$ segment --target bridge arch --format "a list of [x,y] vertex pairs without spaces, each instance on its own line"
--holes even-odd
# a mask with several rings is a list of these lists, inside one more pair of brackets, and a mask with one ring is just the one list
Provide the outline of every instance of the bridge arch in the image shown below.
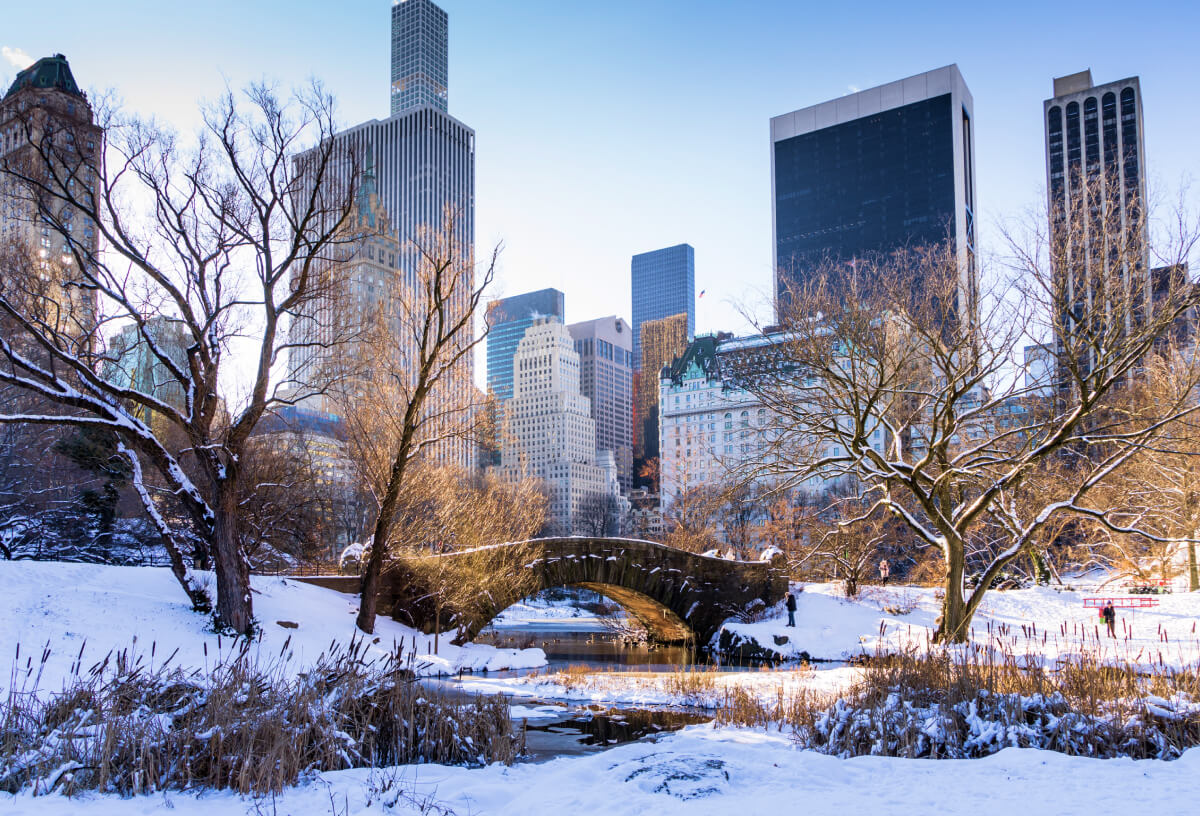
[[[769,562],[734,561],[694,554],[658,543],[633,539],[573,537],[539,539],[487,548],[492,554],[507,546],[522,553],[520,568],[534,572],[514,590],[480,587],[481,600],[449,621],[437,611],[433,589],[423,586],[420,570],[395,569],[388,572],[381,595],[382,608],[390,608],[392,617],[428,632],[449,625],[457,630],[456,643],[472,640],[499,612],[541,589],[562,586],[581,586],[598,592],[617,602],[662,642],[692,641],[703,647],[727,618],[758,605],[773,605],[785,595],[788,584],[781,557]],[[441,559],[477,557],[479,550],[431,557]]]

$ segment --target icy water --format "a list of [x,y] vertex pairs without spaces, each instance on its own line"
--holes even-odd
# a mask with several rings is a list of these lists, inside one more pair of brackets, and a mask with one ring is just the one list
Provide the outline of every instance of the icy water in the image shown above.
[[[713,719],[708,712],[686,708],[602,706],[571,701],[522,699],[513,708],[514,727],[524,732],[528,761],[538,762],[564,756],[592,753],[640,739],[649,738]],[[689,646],[657,646],[627,643],[604,627],[586,620],[568,618],[487,629],[475,641],[506,648],[542,648],[547,654],[548,665],[537,669],[494,672],[489,676],[515,676],[533,671],[546,672],[581,666],[601,670],[618,668],[622,671],[671,672],[682,670],[711,670],[714,664]],[[760,669],[759,665],[720,665],[721,672]],[[442,681],[457,686],[457,680]]]

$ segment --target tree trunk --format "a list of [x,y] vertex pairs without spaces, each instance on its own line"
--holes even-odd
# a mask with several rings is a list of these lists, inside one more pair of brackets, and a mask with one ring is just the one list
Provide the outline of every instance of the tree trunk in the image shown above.
[[360,594],[360,607],[356,622],[359,629],[366,634],[373,634],[381,582],[382,567],[387,543],[390,539],[395,515],[412,445],[417,413],[423,400],[423,395],[418,402],[415,396],[406,413],[404,431],[401,438],[397,455],[393,462],[387,487],[378,513],[370,548],[370,556],[363,572]]
[[1196,546],[1194,541],[1187,542],[1188,554],[1189,591],[1195,591],[1200,590],[1200,569],[1198,569]]
[[966,641],[970,617],[963,593],[963,582],[965,567],[965,558],[963,548],[949,543],[946,547],[944,559],[947,567],[942,608],[934,638],[937,643],[961,643]]
[[360,588],[360,607],[356,622],[357,627],[366,634],[373,634],[379,595],[384,547],[375,543],[380,541],[380,524],[377,522],[371,544],[368,560],[363,570]]
[[228,629],[240,635],[250,635],[253,631],[253,620],[248,563],[240,549],[237,538],[237,496],[228,481],[219,484],[215,504],[215,518],[212,548],[217,584],[217,605],[215,623],[218,629]]

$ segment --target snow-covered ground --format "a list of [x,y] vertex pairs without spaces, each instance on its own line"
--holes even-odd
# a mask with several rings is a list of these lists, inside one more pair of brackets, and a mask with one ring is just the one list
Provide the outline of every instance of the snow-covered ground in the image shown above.
[[[1100,595],[1040,587],[1021,590],[988,592],[974,619],[972,640],[977,643],[991,642],[1019,656],[1031,655],[1048,659],[1088,653],[1103,661],[1160,662],[1174,666],[1193,664],[1200,659],[1200,592],[1131,597],[1158,601],[1158,607],[1144,609],[1118,608],[1117,640],[1105,636],[1096,609],[1083,608],[1085,597],[1126,597],[1118,590]],[[854,601],[841,596],[839,584],[806,584],[797,595],[796,628],[786,628],[786,613],[779,604],[768,619],[754,623],[726,623],[726,629],[755,641],[787,657],[798,657],[802,651],[817,659],[838,659],[928,643],[940,609],[936,589],[911,587],[866,587]]]
[[[863,810],[874,813],[1085,814],[1113,811],[1192,812],[1200,773],[1200,748],[1175,761],[1091,760],[1031,749],[1008,749],[984,760],[940,761],[866,757],[844,760],[797,749],[786,733],[695,725],[680,732],[586,756],[474,770],[433,765],[328,773],[270,799],[254,801],[226,793],[169,793],[125,799],[88,794],[72,799],[0,793],[0,815],[80,814],[84,816],[231,816],[257,812],[311,816],[434,812],[405,799],[390,807],[401,790],[419,802],[435,801],[463,815],[600,812],[606,814],[764,812]],[[170,654],[174,663],[202,667],[233,647],[207,630],[208,620],[189,611],[174,580],[165,569],[0,561],[0,591],[6,613],[0,620],[0,649],[35,668],[48,648],[40,689],[54,691],[78,662],[84,669],[113,650],[129,648],[158,665]],[[1195,621],[1200,617],[1200,594],[1160,596],[1156,610],[1121,611],[1120,640],[1096,639],[1096,612],[1082,608],[1083,595],[1040,589],[990,594],[974,624],[977,641],[990,636],[1018,655],[1029,653],[1050,658],[1090,649],[1102,658],[1192,664],[1200,657]],[[854,602],[840,597],[834,585],[807,585],[799,596],[798,628],[788,628],[781,608],[765,621],[728,626],[778,650],[835,658],[926,641],[938,611],[933,589],[869,588]],[[519,692],[514,717],[553,717],[562,709],[535,698],[564,697],[602,702],[660,705],[716,699],[735,686],[768,699],[803,688],[834,693],[854,678],[855,668],[818,666],[780,671],[722,672],[690,685],[673,673],[605,672],[588,678],[472,677],[464,684],[472,690]],[[263,660],[273,660],[287,649],[287,665],[302,669],[333,643],[349,642],[357,602],[350,596],[278,578],[254,578],[255,608],[264,633],[256,647]],[[368,650],[381,655],[401,641],[428,661],[428,672],[544,665],[542,650],[502,650],[487,646],[452,647],[443,637],[437,657],[429,654],[433,639],[382,617]],[[541,615],[535,603],[522,615]]]
[[[17,661],[17,686],[29,686],[35,678],[26,676],[27,665],[36,676],[44,649],[48,652],[38,689],[58,691],[77,662],[84,671],[112,651],[128,649],[156,667],[173,653],[172,664],[193,667],[209,665],[236,646],[235,641],[212,634],[209,619],[191,611],[174,577],[165,568],[117,567],[49,562],[0,562],[0,595],[5,613],[0,619],[0,654]],[[355,597],[281,578],[255,576],[252,580],[254,608],[263,633],[255,648],[263,661],[275,661],[287,646],[286,664],[301,671],[333,644],[348,644],[354,635]],[[415,649],[422,672],[454,674],[460,670],[527,668],[546,664],[542,649],[499,649],[486,645],[453,646],[445,636],[439,639],[437,656],[432,654],[433,638],[380,615],[367,652],[381,656],[402,642],[407,654]],[[0,692],[9,686],[10,672],[1,670]]]
[[555,628],[568,625],[575,630],[603,630],[608,628],[596,613],[580,606],[580,599],[586,596],[590,600],[602,600],[602,596],[587,591],[570,593],[547,590],[525,599],[509,607],[493,620],[492,627],[499,629],[533,626]]
[[[1193,749],[1176,761],[1096,760],[1031,749],[1006,749],[988,758],[969,760],[913,760],[877,757],[840,759],[795,748],[785,733],[694,726],[651,742],[632,743],[589,756],[556,759],[548,763],[468,769],[427,765],[377,771],[358,770],[323,774],[319,779],[256,802],[225,793],[169,793],[130,799],[91,795],[71,798],[0,794],[0,812],[14,816],[41,816],[70,813],[79,816],[242,816],[250,812],[293,816],[356,816],[439,812],[403,800],[389,807],[401,791],[421,802],[435,801],[457,814],[483,816],[596,813],[608,816],[808,813],[942,814],[1094,816],[1098,813],[1194,813],[1200,768],[1200,749]],[[379,792],[394,781],[391,792]]]
[[[1105,637],[1096,610],[1083,608],[1083,599],[1093,595],[1042,588],[989,593],[974,620],[973,643],[989,644],[1020,659],[1059,660],[1086,653],[1104,661],[1194,667],[1200,659],[1200,592],[1152,596],[1160,605],[1150,609],[1118,609],[1119,639]],[[856,600],[845,599],[838,584],[807,584],[797,595],[797,627],[790,628],[781,603],[762,621],[751,623],[728,622],[724,628],[789,658],[798,659],[802,653],[821,660],[837,660],[912,646],[923,648],[932,636],[940,605],[934,589],[909,587],[866,587]],[[701,692],[680,692],[678,679],[672,673],[596,672],[583,678],[550,670],[513,677],[472,677],[463,682],[467,690],[620,705],[713,705],[735,686],[768,702],[805,688],[818,693],[835,693],[849,686],[859,673],[852,667],[814,663],[811,670],[730,672],[714,674]]]

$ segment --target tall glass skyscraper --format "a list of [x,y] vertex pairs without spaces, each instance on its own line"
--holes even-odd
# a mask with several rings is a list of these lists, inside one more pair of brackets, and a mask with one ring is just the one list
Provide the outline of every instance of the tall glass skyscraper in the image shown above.
[[776,305],[778,310],[791,282],[800,282],[819,265],[842,262],[850,275],[853,260],[908,247],[951,241],[959,257],[962,307],[970,307],[975,301],[975,199],[972,97],[956,65],[952,65],[772,118],[772,199]]
[[644,322],[681,314],[686,314],[688,337],[693,336],[695,328],[694,248],[686,243],[633,256],[631,261],[632,301],[633,358],[635,366],[641,367],[641,327]]
[[501,403],[512,398],[514,385],[513,362],[519,343],[537,319],[550,318],[560,323],[565,322],[565,296],[561,291],[551,288],[497,300],[488,308],[490,327],[487,339],[487,381],[489,389]]
[[430,0],[399,0],[392,7],[391,72],[391,115],[413,108],[428,105],[443,111],[447,111],[448,67],[448,15]]

